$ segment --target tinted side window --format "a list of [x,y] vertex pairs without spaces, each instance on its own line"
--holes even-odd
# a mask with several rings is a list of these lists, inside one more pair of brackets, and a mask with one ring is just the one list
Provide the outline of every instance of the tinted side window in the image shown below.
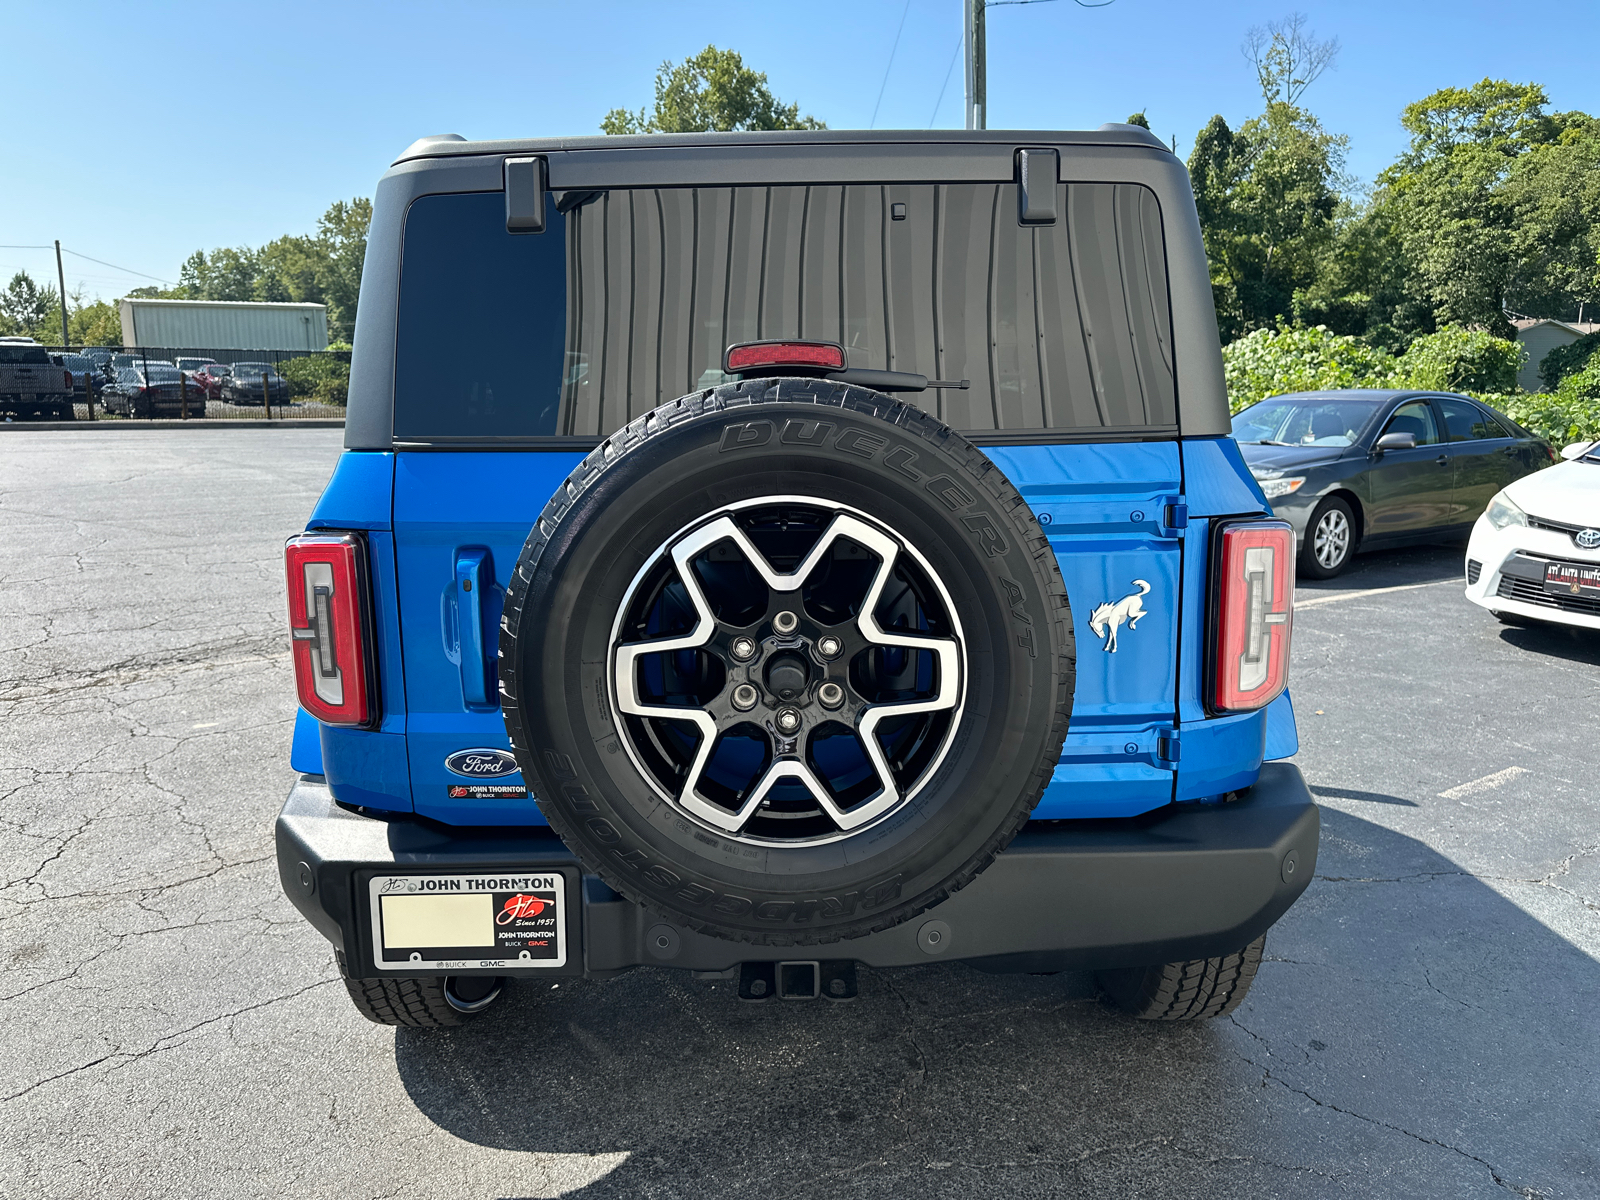
[[1431,404],[1426,401],[1410,401],[1400,406],[1389,420],[1384,433],[1412,433],[1418,445],[1433,444],[1441,441]]
[[564,221],[551,204],[544,235],[507,234],[503,192],[421,196],[411,205],[405,224],[397,331],[394,429],[395,437],[540,435],[557,433],[567,306]]
[[910,184],[641,189],[552,195],[544,234],[508,236],[501,192],[422,197],[412,205],[405,227],[396,361],[395,436],[528,435],[604,436],[667,400],[723,382],[722,357],[729,343],[784,337],[836,341],[847,347],[850,366],[971,380],[971,387],[906,395],[959,429],[974,431],[1172,426],[1177,421],[1165,262],[1159,206],[1150,190],[1135,185],[1061,184],[1055,226],[1022,227],[1014,184]]
[[1443,411],[1446,428],[1451,441],[1460,441],[1511,437],[1494,418],[1472,403],[1459,400],[1441,399],[1439,403]]

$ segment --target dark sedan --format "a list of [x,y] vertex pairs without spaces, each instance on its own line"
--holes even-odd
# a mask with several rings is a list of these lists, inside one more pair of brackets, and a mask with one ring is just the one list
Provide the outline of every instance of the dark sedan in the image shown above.
[[1343,572],[1356,552],[1420,542],[1464,539],[1492,497],[1506,484],[1556,461],[1554,449],[1498,412],[1462,395],[1408,391],[1351,389],[1275,396],[1246,408],[1233,418],[1232,432],[1275,513],[1294,525],[1301,574],[1326,579]]
[[288,383],[269,364],[244,362],[232,364],[230,376],[221,381],[220,393],[223,400],[238,404],[262,404],[264,400],[263,378],[270,397],[271,404],[275,406],[287,403],[289,398]]
[[102,390],[101,399],[107,412],[135,418],[178,417],[198,418],[206,416],[204,397],[194,386],[187,383],[177,367],[152,365],[144,370],[128,366],[117,369],[115,381],[107,384]]

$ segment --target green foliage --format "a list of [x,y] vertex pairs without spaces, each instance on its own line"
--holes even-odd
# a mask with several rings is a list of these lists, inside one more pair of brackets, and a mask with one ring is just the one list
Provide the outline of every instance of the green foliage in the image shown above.
[[1296,293],[1312,286],[1335,238],[1347,138],[1327,133],[1310,113],[1285,103],[1273,102],[1262,116],[1246,122],[1235,132],[1217,115],[1198,135],[1189,162],[1208,255],[1220,329],[1225,341],[1271,325],[1292,312]]
[[60,339],[60,296],[53,286],[40,287],[26,271],[18,271],[0,294],[0,336],[29,336],[48,344],[53,344]]
[[122,332],[119,307],[114,303],[98,300],[90,304],[80,304],[69,310],[69,343],[75,346],[118,346],[122,344]]
[[325,303],[332,331],[347,338],[353,334],[361,273],[371,215],[371,201],[360,197],[350,202],[336,201],[320,219],[316,235],[287,235],[256,249],[243,247],[196,251],[182,264],[178,288],[163,292],[141,288],[128,295],[152,294],[160,297],[218,300]]
[[279,364],[279,372],[288,384],[292,398],[312,400],[323,403],[343,406],[347,403],[350,369],[348,361],[341,355],[326,353],[293,358]]
[[1429,390],[1502,394],[1517,392],[1517,373],[1525,360],[1526,352],[1518,342],[1495,337],[1485,331],[1449,326],[1436,332],[1416,339],[1399,360],[1398,365],[1405,386]]
[[1125,123],[1143,128],[1148,131],[1150,128],[1144,109],[1132,114],[1126,119]]
[[601,123],[602,131],[608,135],[721,131],[822,129],[826,126],[809,115],[801,118],[798,104],[784,105],[773,96],[768,86],[766,74],[746,68],[739,53],[710,46],[676,66],[668,60],[658,69],[655,80],[655,101],[653,109],[642,108],[636,113],[620,108],[610,110]]
[[1469,88],[1444,88],[1405,108],[1401,121],[1413,137],[1406,153],[1380,177],[1378,203],[1391,210],[1398,247],[1412,279],[1412,290],[1427,301],[1439,322],[1474,325],[1506,338],[1513,333],[1505,309],[1560,315],[1600,291],[1600,234],[1600,123],[1582,113],[1547,114],[1547,97],[1538,85],[1486,79]]
[[1580,371],[1591,362],[1600,347],[1600,330],[1583,336],[1571,343],[1554,348],[1543,357],[1538,368],[1541,381],[1546,389],[1554,390],[1567,377]]
[[1335,334],[1323,326],[1276,329],[1258,329],[1222,349],[1231,410],[1235,412],[1262,399],[1291,392],[1336,388],[1389,387],[1401,386],[1396,360],[1384,350],[1374,348],[1352,336]]
[[1574,442],[1600,440],[1600,355],[1596,355],[1582,369],[1564,378],[1554,392],[1522,395],[1504,398],[1504,404],[1496,404],[1513,419],[1549,441],[1558,448]]

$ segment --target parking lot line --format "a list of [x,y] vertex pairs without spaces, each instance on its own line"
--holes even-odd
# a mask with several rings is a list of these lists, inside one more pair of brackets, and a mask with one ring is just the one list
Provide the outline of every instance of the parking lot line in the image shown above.
[[1438,794],[1440,798],[1457,799],[1496,788],[1512,780],[1530,772],[1527,767],[1513,766],[1475,780],[1458,785]]
[[1400,592],[1450,584],[1458,584],[1458,580],[1450,579],[1418,584],[1402,585],[1328,594],[1315,594],[1309,599],[1301,599],[1297,596],[1295,602],[1296,611],[1331,603],[1376,595]]

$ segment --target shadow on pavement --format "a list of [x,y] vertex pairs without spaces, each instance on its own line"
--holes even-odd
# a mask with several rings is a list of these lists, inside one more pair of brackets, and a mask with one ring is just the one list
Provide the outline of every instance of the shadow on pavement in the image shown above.
[[1465,544],[1465,540],[1445,545],[1422,545],[1357,555],[1352,564],[1344,573],[1330,580],[1316,580],[1301,575],[1296,581],[1296,593],[1308,596],[1315,593],[1338,592],[1452,580],[1463,577]]
[[399,1030],[394,1050],[400,1079],[420,1112],[460,1139],[517,1151],[629,1152],[629,1158],[582,1196],[818,1195],[837,1188],[865,1196],[1118,1194],[1163,1196],[1388,1194],[1501,1195],[1505,1187],[1580,1195],[1600,1178],[1597,1135],[1600,963],[1424,843],[1328,808],[1318,881],[1272,934],[1255,991],[1231,1021],[1168,1026],[1128,1021],[1101,1004],[1087,975],[990,977],[956,964],[889,973],[864,971],[859,1001],[740,1004],[730,982],[698,982],[676,972],[640,970],[607,982],[524,983],[475,1024],[458,1031]]
[[1311,786],[1310,789],[1317,797],[1344,799],[1412,808],[1418,807],[1415,801],[1384,794],[1324,786]]
[[1524,626],[1507,626],[1500,631],[1501,640],[1518,649],[1564,660],[1592,665],[1600,665],[1600,632],[1582,628],[1553,624],[1531,624]]

